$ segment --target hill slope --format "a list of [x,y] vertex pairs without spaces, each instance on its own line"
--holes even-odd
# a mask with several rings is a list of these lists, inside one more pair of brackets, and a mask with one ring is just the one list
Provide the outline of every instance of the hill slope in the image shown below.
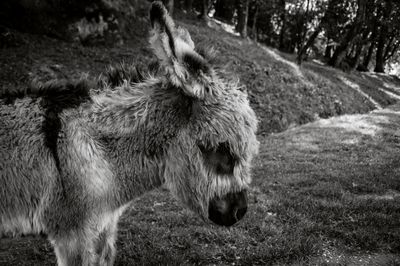
[[[293,126],[309,122],[319,118],[325,118],[337,115],[356,113],[363,113],[392,104],[400,97],[400,78],[383,75],[378,76],[364,73],[347,73],[312,62],[307,62],[300,68],[292,62],[292,57],[242,39],[227,33],[214,23],[213,29],[196,20],[183,19],[176,23],[187,28],[196,43],[208,48],[215,47],[218,52],[218,66],[230,76],[238,78],[248,90],[251,103],[260,120],[259,133],[264,134],[281,131]],[[0,49],[0,89],[23,85],[33,79],[45,79],[57,77],[76,77],[86,72],[93,76],[102,73],[109,64],[117,64],[122,61],[143,64],[147,64],[153,56],[148,46],[148,20],[144,17],[133,19],[132,32],[123,45],[113,46],[83,46],[77,43],[69,43],[46,37],[19,33],[11,31],[7,36],[13,40],[7,47]]]
[[[300,68],[294,63],[295,59],[293,55],[284,54],[229,34],[220,29],[214,30],[204,27],[200,22],[185,21],[184,25],[188,28],[195,40],[207,42],[218,49],[222,68],[228,72],[238,76],[249,92],[252,105],[261,120],[259,132],[264,133],[279,132],[293,126],[312,121],[319,118],[325,118],[337,115],[356,113],[363,113],[392,104],[396,101],[400,93],[400,79],[392,76],[385,75],[377,76],[358,72],[348,73],[313,62],[307,62]],[[386,91],[396,94],[389,96]]]

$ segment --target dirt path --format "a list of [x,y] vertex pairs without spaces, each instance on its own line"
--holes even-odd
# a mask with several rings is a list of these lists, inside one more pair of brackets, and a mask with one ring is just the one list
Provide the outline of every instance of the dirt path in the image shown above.
[[[249,213],[244,222],[231,229],[206,226],[191,214],[183,210],[169,195],[165,190],[151,192],[137,200],[121,222],[116,265],[147,264],[164,264],[167,260],[170,265],[185,264],[227,264],[244,265],[249,264],[312,265],[400,265],[400,104],[363,115],[349,115],[321,120],[277,134],[262,139],[261,152],[255,164],[253,188],[251,192]],[[55,261],[51,248],[44,240],[26,239],[0,240],[0,265],[53,265]]]

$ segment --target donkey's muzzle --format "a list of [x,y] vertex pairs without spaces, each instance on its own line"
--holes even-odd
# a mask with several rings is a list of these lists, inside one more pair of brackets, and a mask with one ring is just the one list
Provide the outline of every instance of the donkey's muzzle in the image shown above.
[[209,204],[208,215],[209,213],[209,219],[216,224],[226,226],[230,226],[234,224],[243,218],[247,210],[247,191],[243,190],[243,191],[236,193],[229,193],[222,197],[217,197],[211,200]]

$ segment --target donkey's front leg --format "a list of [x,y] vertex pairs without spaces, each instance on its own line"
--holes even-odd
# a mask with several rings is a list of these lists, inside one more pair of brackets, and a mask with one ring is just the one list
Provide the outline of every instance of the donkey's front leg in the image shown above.
[[96,265],[98,260],[97,255],[95,251],[95,238],[91,237],[86,233],[79,234],[72,233],[65,236],[49,239],[53,245],[56,254],[57,260],[59,266],[70,266],[77,265],[89,266]]
[[103,215],[99,222],[91,223],[93,226],[89,229],[80,230],[80,233],[72,233],[62,237],[58,237],[51,239],[51,243],[53,244],[57,258],[58,265],[67,266],[78,266],[82,265],[87,266],[112,266],[114,262],[116,252],[115,243],[117,232],[117,225],[120,214],[120,212],[115,212],[115,213]]
[[103,266],[109,266],[113,265],[115,257],[116,251],[115,247],[115,243],[117,235],[117,225],[119,216],[117,213],[105,218],[106,222],[105,226],[97,239],[96,246],[96,251],[98,258],[98,265]]

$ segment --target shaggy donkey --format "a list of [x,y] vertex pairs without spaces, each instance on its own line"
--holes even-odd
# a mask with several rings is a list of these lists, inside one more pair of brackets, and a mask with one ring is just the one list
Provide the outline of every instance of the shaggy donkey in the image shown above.
[[[204,219],[208,219],[220,225],[230,226],[242,218],[247,210],[246,190],[250,182],[250,164],[259,147],[255,135],[257,119],[247,100],[247,95],[234,84],[222,80],[207,58],[196,51],[187,30],[176,28],[161,2],[154,2],[150,13],[152,28],[150,43],[159,62],[156,76],[143,77],[135,70],[114,69],[105,83],[103,91],[97,94],[84,80],[74,83],[58,82],[32,87],[28,91],[2,94],[0,116],[0,235],[31,234],[46,234],[53,245],[60,265],[112,265],[115,255],[114,245],[118,220],[122,212],[135,197],[164,183],[179,200]],[[130,82],[120,82],[128,76]]]

